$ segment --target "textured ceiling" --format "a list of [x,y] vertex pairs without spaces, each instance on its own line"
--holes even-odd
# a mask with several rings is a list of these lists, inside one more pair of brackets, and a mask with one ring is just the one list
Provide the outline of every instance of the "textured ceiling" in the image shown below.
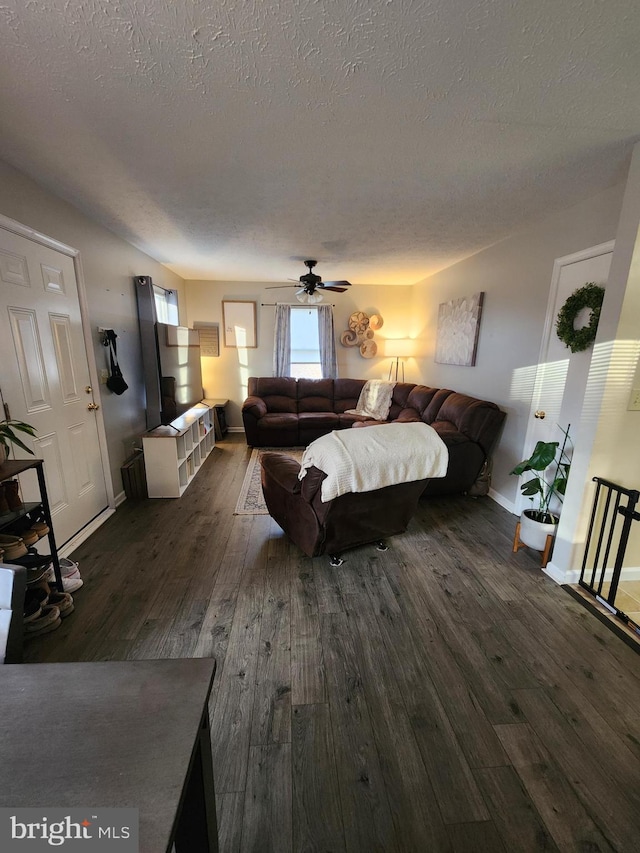
[[564,208],[624,178],[631,146],[640,136],[639,13],[637,0],[365,0],[0,0],[0,48],[2,60],[0,155],[186,278],[281,281],[306,271],[298,259],[314,257],[322,261],[317,270],[325,279],[345,277],[356,283],[412,283],[504,237],[520,225],[551,210]]

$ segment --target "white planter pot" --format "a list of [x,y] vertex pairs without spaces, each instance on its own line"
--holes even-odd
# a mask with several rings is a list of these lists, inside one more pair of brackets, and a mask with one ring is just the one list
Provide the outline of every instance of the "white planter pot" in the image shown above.
[[548,535],[554,535],[557,529],[558,517],[551,515],[553,521],[549,523],[538,521],[531,517],[532,510],[525,510],[521,513],[520,520],[520,527],[519,538],[522,543],[533,549],[541,552],[545,550]]

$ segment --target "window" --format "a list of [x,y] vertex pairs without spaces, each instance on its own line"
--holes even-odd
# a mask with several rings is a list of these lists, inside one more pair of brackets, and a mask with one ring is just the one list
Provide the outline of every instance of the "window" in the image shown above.
[[333,378],[338,376],[332,308],[331,304],[300,308],[287,304],[277,303],[275,307],[273,375],[278,377],[289,376],[296,378]]
[[179,326],[178,309],[178,300],[177,293],[171,290],[167,290],[159,286],[154,284],[153,288],[156,316],[157,321],[165,324]]
[[318,320],[318,313],[316,307],[307,307],[302,308],[292,307],[290,321],[290,376],[297,378],[322,378],[322,371],[320,355]]

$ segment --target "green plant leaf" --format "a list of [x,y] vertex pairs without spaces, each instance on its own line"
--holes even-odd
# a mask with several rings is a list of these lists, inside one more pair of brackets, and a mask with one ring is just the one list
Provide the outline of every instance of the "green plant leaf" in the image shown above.
[[6,421],[0,421],[0,443],[8,448],[10,444],[14,444],[33,456],[34,454],[33,450],[28,447],[16,434],[16,430],[36,438],[36,431],[34,427],[24,422],[14,420]]
[[546,442],[538,441],[531,456],[528,461],[531,470],[540,471],[544,471],[554,461],[559,444],[559,442]]
[[521,490],[524,496],[533,496],[537,494],[541,494],[543,490],[539,478],[535,478],[521,485]]

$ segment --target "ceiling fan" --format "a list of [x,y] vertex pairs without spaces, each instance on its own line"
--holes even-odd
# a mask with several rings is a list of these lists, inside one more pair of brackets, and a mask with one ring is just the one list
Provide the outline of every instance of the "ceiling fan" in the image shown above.
[[[313,273],[313,267],[317,264],[316,260],[309,259],[304,261],[304,265],[308,267],[309,272],[299,278],[300,289],[296,293],[296,297],[300,302],[313,304],[322,301],[323,297],[319,290],[326,290],[341,293],[351,286],[351,282],[344,280],[323,282],[321,277]],[[293,286],[291,285],[270,286],[266,289],[274,289]]]

